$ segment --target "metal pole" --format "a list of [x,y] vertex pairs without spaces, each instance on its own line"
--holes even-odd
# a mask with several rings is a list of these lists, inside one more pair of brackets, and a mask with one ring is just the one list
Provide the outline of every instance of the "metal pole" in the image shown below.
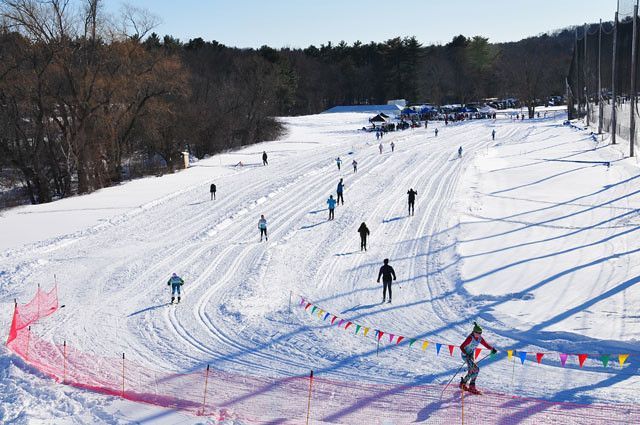
[[636,92],[635,82],[636,78],[637,64],[636,58],[637,22],[638,5],[637,2],[634,6],[633,24],[632,47],[631,76],[631,88],[630,111],[630,157],[634,157],[634,148],[636,136],[635,131],[635,114]]
[[600,19],[599,27],[598,46],[598,106],[599,104],[598,113],[598,134],[602,134],[603,112],[601,77],[601,52],[602,30],[602,20]]
[[311,398],[312,394],[313,374],[313,370],[311,370],[310,374],[309,385],[308,404],[308,408],[306,421],[306,425],[310,424],[309,423],[310,411]]
[[210,367],[209,363],[207,366],[205,378],[204,393],[203,397],[202,412],[203,417],[205,413],[206,397],[208,381],[208,378]]
[[586,125],[589,126],[589,102],[588,81],[588,75],[587,66],[588,68],[587,59],[587,36],[588,28],[586,22],[584,25],[584,65],[583,69],[584,73],[585,111],[586,117]]
[[616,133],[617,129],[616,110],[616,87],[615,83],[616,75],[616,57],[617,35],[618,17],[618,13],[616,10],[614,22],[613,41],[612,64],[612,104],[611,117],[611,140],[612,144],[616,144]]
[[62,384],[64,384],[66,380],[66,339],[63,343],[63,377]]
[[122,391],[121,395],[124,399],[125,391],[125,353],[123,353],[122,358]]

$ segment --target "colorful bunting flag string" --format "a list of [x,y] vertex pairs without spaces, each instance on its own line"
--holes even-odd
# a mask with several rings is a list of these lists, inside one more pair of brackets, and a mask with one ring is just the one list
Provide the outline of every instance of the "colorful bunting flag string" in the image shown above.
[[[572,353],[544,352],[535,352],[536,363],[541,364],[543,357],[550,354],[558,354],[561,365],[565,367],[570,356],[574,356],[577,360],[579,367],[582,368],[584,364],[589,357],[600,360],[605,369],[611,362],[611,358],[617,358],[619,367],[623,366],[630,356],[636,356],[637,354],[624,353],[620,354]],[[355,326],[355,335],[359,334],[361,329],[363,337],[367,337],[371,328],[360,325],[339,317],[315,305],[311,302],[301,296],[299,306],[304,308],[305,312],[311,308],[310,315],[317,315],[320,320],[324,321],[331,316],[330,325],[338,321],[337,327],[340,328],[345,323],[344,330],[347,330],[351,325]],[[442,346],[446,345],[451,356],[453,356],[456,346],[452,344],[410,338],[381,330],[375,329],[374,337],[380,343],[385,333],[389,339],[389,343],[393,343],[395,338],[395,345],[399,345],[403,340],[408,338],[409,342],[408,347],[412,348],[417,341],[424,352],[431,342],[435,344],[436,355],[439,355]],[[527,358],[528,352],[524,351],[510,349],[505,351],[507,352],[507,360],[512,361],[514,355],[518,357],[523,365]],[[478,359],[482,350],[481,348],[476,348],[474,354],[474,358]]]

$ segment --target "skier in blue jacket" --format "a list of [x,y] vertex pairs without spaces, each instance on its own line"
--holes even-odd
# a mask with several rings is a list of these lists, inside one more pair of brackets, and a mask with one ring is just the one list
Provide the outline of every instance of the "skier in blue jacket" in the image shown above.
[[334,218],[334,212],[336,204],[336,200],[333,197],[331,194],[327,201],[327,203],[329,211],[329,220],[333,220]]
[[175,297],[176,291],[178,296],[177,298],[177,302],[179,303],[181,299],[181,294],[180,289],[183,284],[184,284],[184,280],[181,278],[175,273],[173,273],[167,283],[167,286],[171,286],[172,294],[171,300],[171,304],[173,304]]
[[343,179],[341,178],[337,186],[336,193],[337,191],[337,202],[339,205],[340,201],[341,199],[342,201],[342,205],[344,205],[344,201],[343,194],[344,188]]

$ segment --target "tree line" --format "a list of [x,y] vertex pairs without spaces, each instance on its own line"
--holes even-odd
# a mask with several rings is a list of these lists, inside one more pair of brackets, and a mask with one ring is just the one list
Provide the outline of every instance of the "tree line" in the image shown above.
[[180,152],[187,150],[198,157],[278,137],[284,129],[274,117],[318,113],[338,104],[383,104],[389,99],[406,98],[409,102],[464,103],[492,97],[516,97],[530,104],[540,97],[564,94],[564,77],[571,58],[574,36],[571,29],[511,43],[491,44],[487,38],[458,36],[445,45],[424,46],[413,37],[395,38],[379,43],[328,44],[304,49],[275,48],[239,49],[197,38],[184,42],[166,34],[163,38],[151,32],[157,22],[147,12],[127,6],[118,19],[102,13],[102,0],[85,0],[79,4],[68,0],[3,0],[0,11],[0,174],[22,186],[31,203],[40,203],[113,185],[127,178],[174,169],[182,161]]

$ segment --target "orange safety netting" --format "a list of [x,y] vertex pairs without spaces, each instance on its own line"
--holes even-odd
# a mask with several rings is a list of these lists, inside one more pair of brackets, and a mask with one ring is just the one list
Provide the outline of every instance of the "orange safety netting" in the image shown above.
[[442,385],[415,385],[373,384],[350,381],[340,381],[318,377],[296,377],[276,378],[239,375],[207,368],[197,372],[174,374],[155,370],[124,358],[110,358],[78,351],[65,343],[61,345],[44,340],[30,330],[30,324],[55,312],[59,308],[55,286],[49,293],[39,290],[32,301],[24,305],[16,305],[7,343],[8,348],[33,366],[62,383],[136,401],[213,417],[219,420],[239,419],[242,423],[273,424],[329,423],[334,424],[403,424],[414,423],[447,424],[457,423],[468,424],[494,423],[503,425],[518,424],[621,424],[640,423],[640,406],[606,405],[587,405],[553,402],[486,392],[483,396],[461,394],[454,384],[444,390]]

